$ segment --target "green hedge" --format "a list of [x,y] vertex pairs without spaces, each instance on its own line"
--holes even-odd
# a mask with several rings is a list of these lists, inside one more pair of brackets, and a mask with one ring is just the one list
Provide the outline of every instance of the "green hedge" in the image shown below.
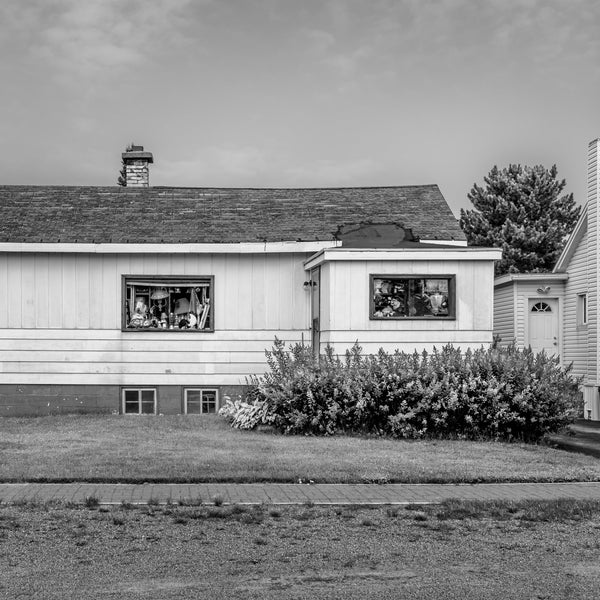
[[363,355],[358,344],[341,359],[330,346],[320,358],[315,358],[310,347],[298,344],[286,350],[283,342],[276,340],[272,351],[267,352],[269,372],[253,381],[243,402],[231,403],[221,412],[235,425],[250,428],[260,423],[270,424],[285,434],[333,434],[337,432],[365,432],[404,438],[439,437],[536,441],[547,433],[559,430],[581,413],[581,395],[578,390],[578,381],[572,377],[570,367],[562,368],[556,359],[526,350],[493,347],[463,352],[449,345],[429,353],[387,353],[382,350],[376,355]]

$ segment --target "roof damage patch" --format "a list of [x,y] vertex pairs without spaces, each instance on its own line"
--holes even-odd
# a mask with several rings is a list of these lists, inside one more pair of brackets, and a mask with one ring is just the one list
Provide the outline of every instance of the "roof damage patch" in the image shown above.
[[398,248],[405,247],[419,241],[410,228],[406,228],[399,224],[395,223],[374,223],[365,222],[356,224],[348,224],[340,225],[334,237],[342,242],[342,247],[349,248],[365,247],[372,248]]

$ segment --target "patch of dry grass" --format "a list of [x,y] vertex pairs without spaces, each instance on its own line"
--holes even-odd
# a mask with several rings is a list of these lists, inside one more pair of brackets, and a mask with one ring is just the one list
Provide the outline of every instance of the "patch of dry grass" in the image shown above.
[[595,458],[535,445],[443,440],[408,441],[374,437],[347,436],[325,437],[284,436],[267,431],[234,431],[220,417],[152,416],[77,416],[0,419],[0,439],[2,443],[2,459],[0,463],[0,481],[69,481],[120,482],[164,481],[183,482],[292,482],[303,481],[348,483],[353,482],[408,482],[583,481],[600,480],[600,462]]
[[507,503],[448,502],[440,506],[405,507],[279,507],[274,514],[271,507],[207,506],[69,508],[59,503],[0,505],[0,597],[23,597],[56,600],[75,596],[90,599],[143,597],[148,600],[171,598],[252,598],[284,600],[288,598],[449,598],[502,600],[528,598],[596,598],[600,583],[599,553],[600,503],[577,503],[564,501]]

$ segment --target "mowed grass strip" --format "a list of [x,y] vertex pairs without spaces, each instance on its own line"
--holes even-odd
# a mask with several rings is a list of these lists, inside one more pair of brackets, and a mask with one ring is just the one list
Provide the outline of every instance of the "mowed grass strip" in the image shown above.
[[429,483],[589,481],[600,480],[600,460],[539,445],[449,440],[424,440],[414,441],[362,436],[311,437],[278,435],[269,431],[241,431],[232,429],[219,416],[88,416],[77,415],[33,418],[0,418],[0,480],[6,482],[47,481],[136,482],[282,482],[313,481],[317,483]]

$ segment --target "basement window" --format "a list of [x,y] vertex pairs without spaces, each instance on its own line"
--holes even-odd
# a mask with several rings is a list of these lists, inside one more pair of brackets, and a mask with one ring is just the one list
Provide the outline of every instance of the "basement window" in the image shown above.
[[152,388],[124,388],[122,391],[122,414],[156,414],[156,389]]
[[379,275],[370,275],[370,320],[383,320],[396,319],[400,320],[413,319],[455,319],[455,276]]
[[218,410],[218,390],[214,389],[207,389],[189,388],[184,391],[184,410],[185,414],[207,414],[216,413]]
[[122,329],[126,331],[206,331],[214,331],[214,311],[212,303],[214,288],[214,277],[180,277],[166,276],[162,277],[134,276],[123,276]]

